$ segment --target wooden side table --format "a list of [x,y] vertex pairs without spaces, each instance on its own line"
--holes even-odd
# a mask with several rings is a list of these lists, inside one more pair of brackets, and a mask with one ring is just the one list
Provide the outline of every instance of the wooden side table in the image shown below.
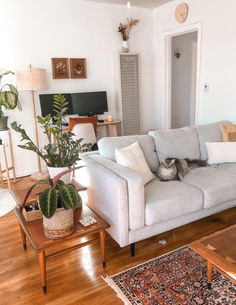
[[[78,208],[74,210],[74,230],[72,234],[65,238],[56,240],[53,240],[46,238],[44,233],[42,219],[33,220],[27,223],[23,215],[20,211],[19,205],[22,205],[23,200],[24,196],[22,196],[22,191],[13,190],[12,193],[17,202],[17,206],[15,209],[15,214],[19,223],[20,227],[21,234],[23,246],[25,250],[27,249],[26,242],[26,237],[33,249],[38,255],[39,264],[43,291],[45,294],[47,290],[46,279],[46,258],[50,256],[61,254],[65,252],[85,246],[92,243],[97,240],[97,236],[90,240],[77,244],[65,249],[61,250],[61,247],[55,247],[57,245],[62,244],[60,245],[66,244],[70,241],[74,241],[86,236],[97,234],[100,240],[100,245],[102,261],[102,264],[105,269],[106,265],[106,253],[105,249],[106,235],[106,229],[110,227],[110,225],[98,215],[90,209],[87,205],[83,205],[82,208]],[[97,222],[87,227],[85,227],[77,221],[88,216],[92,216]],[[55,248],[53,253],[47,254],[46,251],[54,247]],[[32,202],[32,198],[30,198],[29,202]]]
[[[4,139],[2,144],[0,144],[0,153],[2,153],[2,157],[4,169],[3,168],[0,160],[0,173],[1,187],[3,187],[4,179],[4,174],[5,174],[8,186],[8,189],[11,189],[11,182],[10,175],[10,171],[12,171],[13,175],[13,181],[16,182],[15,166],[14,162],[14,158],[13,151],[11,134],[10,130],[5,130],[7,131],[0,131],[0,136],[1,140],[3,136]],[[7,149],[6,149],[9,145],[10,154],[10,161],[9,158],[8,159]],[[6,137],[6,132],[7,134],[7,140],[5,139]],[[9,165],[9,160],[10,162],[10,164]]]

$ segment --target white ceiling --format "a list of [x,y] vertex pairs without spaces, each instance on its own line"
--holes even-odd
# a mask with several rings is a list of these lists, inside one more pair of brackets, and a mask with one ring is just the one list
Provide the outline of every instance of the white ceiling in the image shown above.
[[[174,1],[172,0],[130,0],[131,4],[131,7],[134,6],[146,8],[152,9],[164,4],[168,2]],[[127,5],[127,0],[82,0],[85,1],[96,2],[113,4],[126,5]]]

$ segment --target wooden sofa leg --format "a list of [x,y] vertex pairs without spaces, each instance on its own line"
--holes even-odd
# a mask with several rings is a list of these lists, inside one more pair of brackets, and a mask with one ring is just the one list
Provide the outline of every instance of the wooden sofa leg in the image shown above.
[[130,244],[130,251],[131,257],[134,257],[135,255],[135,243],[131,243],[133,244]]

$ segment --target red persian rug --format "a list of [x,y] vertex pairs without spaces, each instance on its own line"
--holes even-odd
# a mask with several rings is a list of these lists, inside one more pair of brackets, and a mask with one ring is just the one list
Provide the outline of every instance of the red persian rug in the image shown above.
[[108,277],[104,279],[112,289],[116,292],[118,296],[125,304],[140,305],[197,305],[201,304],[213,305],[236,305],[236,286],[231,282],[216,271],[213,277],[212,288],[209,290],[207,286],[206,263],[200,256],[187,247],[185,247],[175,251],[154,259],[115,275]]

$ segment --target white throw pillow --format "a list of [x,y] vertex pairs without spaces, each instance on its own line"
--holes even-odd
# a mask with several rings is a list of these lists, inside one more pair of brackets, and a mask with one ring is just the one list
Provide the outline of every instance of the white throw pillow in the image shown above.
[[143,179],[144,185],[151,181],[151,180],[155,178],[154,174],[151,171],[147,163],[143,152],[138,142],[135,142],[129,146],[119,149],[115,149],[115,155],[117,163],[121,165],[129,168],[137,172],[141,175]]
[[236,142],[205,142],[206,145],[208,153],[208,164],[215,164],[231,162],[236,162]]

